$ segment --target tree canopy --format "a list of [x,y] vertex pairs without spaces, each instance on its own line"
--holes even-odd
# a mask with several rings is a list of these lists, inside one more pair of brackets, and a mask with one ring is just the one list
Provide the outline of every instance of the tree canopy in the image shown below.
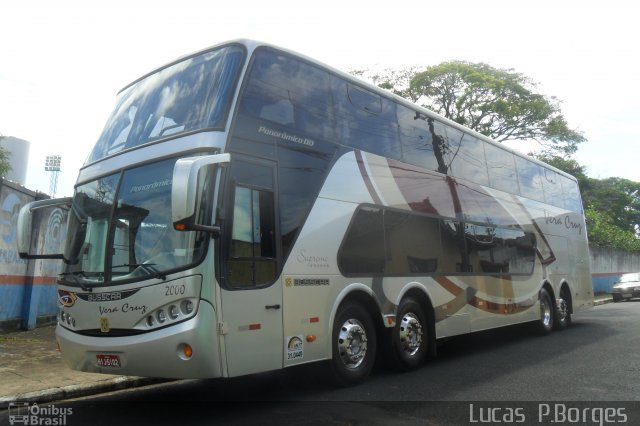
[[462,61],[451,61],[421,69],[415,67],[397,70],[390,69],[372,75],[367,71],[354,71],[353,73],[369,79],[379,86],[489,137],[499,142],[510,140],[526,140],[538,142],[544,154],[566,156],[573,154],[577,149],[578,145],[586,140],[580,132],[570,129],[560,109],[560,101],[554,97],[548,97],[536,92],[536,84],[529,78],[511,69],[498,69],[483,63],[474,63]]
[[[11,171],[11,166],[9,160],[9,152],[6,150],[1,146],[0,147],[0,177],[5,177],[8,172]],[[4,136],[0,136],[0,140],[4,139]]]

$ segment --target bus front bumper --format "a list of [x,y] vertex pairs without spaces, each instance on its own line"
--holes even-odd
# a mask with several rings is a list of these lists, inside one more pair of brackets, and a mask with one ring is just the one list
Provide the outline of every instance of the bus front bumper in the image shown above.
[[[65,364],[72,369],[86,372],[121,375],[170,378],[209,378],[222,377],[215,313],[210,303],[200,303],[197,315],[187,321],[155,331],[131,336],[119,337],[91,337],[78,334],[60,326],[56,327],[56,336]],[[186,355],[185,345],[189,345],[192,350],[191,356]]]

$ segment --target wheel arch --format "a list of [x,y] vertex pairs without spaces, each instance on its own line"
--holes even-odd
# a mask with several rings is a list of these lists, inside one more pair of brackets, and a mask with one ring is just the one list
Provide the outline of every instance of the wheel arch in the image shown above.
[[353,301],[361,304],[370,316],[376,328],[376,333],[380,336],[381,332],[384,327],[381,311],[375,299],[374,291],[370,287],[360,283],[353,283],[342,290],[337,297],[331,312],[328,331],[330,336],[338,312],[341,306],[348,302]]

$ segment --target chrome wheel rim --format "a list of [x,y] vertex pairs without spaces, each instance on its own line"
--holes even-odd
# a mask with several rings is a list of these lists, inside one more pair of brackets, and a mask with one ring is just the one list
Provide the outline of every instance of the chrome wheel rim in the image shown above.
[[541,318],[542,324],[548,329],[551,325],[552,317],[551,306],[548,300],[548,298],[544,297],[542,297],[540,302]]
[[409,312],[403,316],[400,325],[400,343],[402,351],[410,356],[414,356],[419,351],[423,338],[423,328],[417,316],[413,313]]
[[566,301],[562,298],[557,301],[558,306],[559,320],[559,321],[564,322],[565,322],[567,318],[569,313],[568,309],[568,305]]
[[339,356],[346,368],[351,369],[356,369],[363,363],[367,352],[367,339],[366,332],[362,323],[356,319],[349,319],[342,324],[338,337],[338,346]]

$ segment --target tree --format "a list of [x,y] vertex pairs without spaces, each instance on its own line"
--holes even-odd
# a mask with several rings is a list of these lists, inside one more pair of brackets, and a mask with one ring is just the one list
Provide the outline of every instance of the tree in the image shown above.
[[[578,145],[586,140],[580,132],[570,129],[560,110],[560,101],[555,98],[536,93],[536,84],[530,79],[510,69],[497,69],[483,63],[474,63],[462,61],[452,61],[429,67],[421,71],[415,67],[402,70],[386,70],[381,73],[367,76],[377,85],[424,106],[443,116],[501,142],[509,140],[531,140],[539,143],[543,153],[565,157],[575,153]],[[357,75],[366,76],[367,71],[356,71]]]
[[[9,160],[9,152],[6,150],[1,146],[0,147],[0,177],[5,177],[8,172],[12,170]],[[0,141],[5,138],[4,136],[0,136]]]
[[601,180],[588,177],[585,173],[585,167],[580,165],[576,160],[549,155],[537,155],[539,159],[560,169],[576,177],[579,183],[581,195],[585,209],[585,213],[590,243],[595,246],[608,247],[628,251],[640,251],[640,183],[617,177],[602,179]]

